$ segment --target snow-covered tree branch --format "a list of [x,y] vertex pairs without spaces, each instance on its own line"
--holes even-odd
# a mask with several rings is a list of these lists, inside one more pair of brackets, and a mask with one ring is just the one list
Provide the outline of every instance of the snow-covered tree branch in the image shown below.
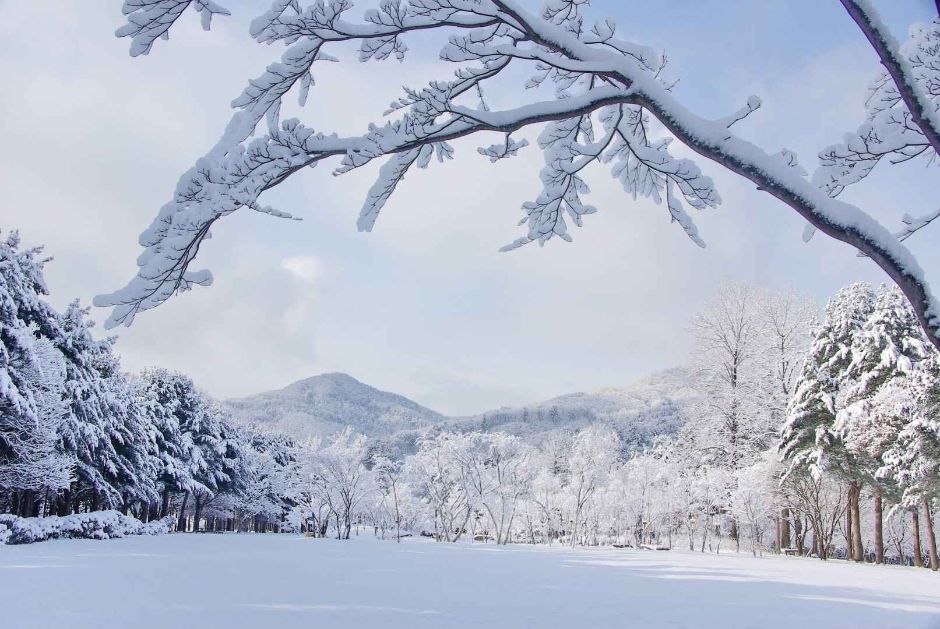
[[[360,212],[359,229],[371,231],[381,210],[409,169],[453,158],[452,140],[494,132],[502,139],[478,150],[494,163],[517,154],[528,142],[510,137],[513,132],[534,125],[544,126],[537,140],[545,158],[540,195],[523,205],[526,233],[504,249],[559,237],[569,241],[568,222],[578,225],[597,209],[586,203],[585,167],[607,162],[627,193],[664,203],[669,214],[696,244],[704,245],[686,205],[696,209],[715,208],[722,199],[695,161],[673,156],[668,148],[674,138],[708,160],[744,177],[800,214],[811,227],[850,245],[879,265],[903,291],[934,344],[940,346],[938,307],[918,262],[901,241],[933,220],[930,215],[909,221],[906,230],[895,235],[864,210],[834,198],[852,177],[861,178],[885,155],[895,162],[925,154],[936,157],[937,103],[937,23],[916,27],[910,43],[901,49],[888,35],[867,3],[844,0],[889,68],[881,92],[871,129],[880,139],[860,133],[860,143],[823,153],[824,168],[810,180],[791,151],[771,153],[737,136],[730,127],[759,109],[760,100],[752,96],[740,110],[717,120],[705,119],[682,105],[662,75],[666,59],[649,48],[619,39],[612,19],[588,25],[583,0],[553,0],[537,15],[514,0],[387,0],[355,22],[347,18],[353,5],[347,0],[322,1],[275,0],[270,9],[251,23],[251,34],[259,43],[286,43],[287,51],[233,101],[236,111],[219,142],[181,178],[173,197],[142,236],[138,275],[124,288],[96,299],[96,305],[114,307],[109,325],[130,324],[137,312],[157,306],[177,292],[211,282],[210,273],[189,268],[216,220],[244,207],[282,217],[289,214],[261,205],[260,195],[304,168],[334,157],[340,161],[334,173],[343,174],[380,158],[385,160]],[[384,113],[398,117],[352,138],[317,132],[296,120],[279,120],[281,98],[293,91],[303,104],[313,83],[311,73],[317,62],[336,61],[326,50],[337,42],[358,42],[360,61],[405,58],[407,35],[434,30],[449,34],[439,57],[456,65],[455,78],[408,90]],[[213,15],[227,14],[227,9],[207,0],[126,0],[124,7],[129,22],[116,33],[131,38],[131,55],[146,54],[189,8],[200,13],[207,28]],[[486,90],[508,67],[522,66],[530,74],[517,107],[493,111],[485,100]],[[555,88],[552,98],[536,96],[548,86]],[[257,126],[267,118],[268,132],[258,135]]]

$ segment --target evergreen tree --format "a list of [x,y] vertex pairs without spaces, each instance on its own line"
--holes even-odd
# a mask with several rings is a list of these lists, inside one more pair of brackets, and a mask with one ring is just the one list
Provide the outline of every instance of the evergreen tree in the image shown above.
[[150,434],[149,439],[155,459],[155,479],[160,485],[162,496],[161,516],[168,515],[172,492],[189,492],[198,488],[197,472],[204,464],[202,456],[187,428],[198,421],[194,416],[201,412],[201,402],[190,379],[186,376],[163,369],[148,369],[143,372],[137,384],[135,393],[139,407],[147,419]]
[[0,242],[0,468],[0,487],[18,492],[8,496],[11,510],[32,516],[34,492],[42,486],[59,485],[69,466],[57,465],[56,461],[65,462],[49,450],[49,436],[58,430],[58,419],[49,405],[56,404],[62,387],[61,364],[48,342],[59,334],[55,313],[42,298],[48,293],[43,276],[43,268],[48,259],[42,257],[42,248],[22,249],[19,233],[13,232]]
[[862,559],[861,521],[859,503],[860,487],[864,485],[872,487],[875,493],[875,561],[883,561],[882,501],[884,495],[897,499],[897,486],[888,479],[877,475],[884,454],[908,420],[906,412],[898,412],[898,395],[909,389],[908,384],[922,364],[934,351],[919,326],[913,311],[899,290],[891,288],[880,290],[870,314],[852,344],[852,360],[843,374],[848,384],[840,393],[836,404],[838,409],[833,429],[837,446],[830,455],[830,464],[836,474],[849,482],[849,528],[854,538],[852,550],[855,560]]
[[54,340],[66,361],[65,397],[68,407],[62,429],[60,446],[63,451],[76,455],[77,490],[92,501],[92,506],[120,507],[132,498],[145,498],[153,495],[149,483],[149,459],[145,445],[146,434],[142,426],[133,416],[134,408],[116,357],[113,352],[114,339],[95,340],[90,332],[94,324],[88,318],[88,309],[73,301],[59,318],[59,336]]
[[908,382],[902,394],[897,399],[896,413],[908,419],[883,457],[884,463],[880,475],[894,478],[903,491],[902,499],[904,506],[915,507],[925,498],[932,500],[940,499],[940,356],[932,355]]
[[852,349],[856,339],[874,307],[876,292],[868,283],[855,283],[840,290],[827,304],[824,321],[817,329],[802,368],[793,397],[788,405],[786,421],[781,432],[780,449],[784,457],[790,462],[789,469],[806,468],[818,470],[825,467],[827,457],[839,446],[834,430],[836,416],[849,384],[847,373],[853,359]]
[[854,473],[870,483],[876,481],[876,473],[885,452],[890,448],[898,433],[910,419],[904,404],[899,404],[898,396],[907,394],[917,382],[924,382],[920,373],[935,352],[920,328],[913,311],[899,290],[892,288],[880,291],[870,315],[855,339],[851,361],[844,374],[849,385],[843,389],[837,402],[839,408],[833,430],[840,443],[844,444],[845,456],[851,460]]
[[[905,388],[896,397],[895,413],[908,419],[891,447],[883,456],[883,464],[878,476],[891,479],[901,490],[901,504],[911,512],[915,528],[922,513],[926,527],[926,537],[930,566],[934,570],[940,569],[934,529],[934,507],[940,497],[940,412],[940,356],[934,354],[922,364],[913,377],[904,381]],[[919,543],[915,543],[915,564],[919,563]]]

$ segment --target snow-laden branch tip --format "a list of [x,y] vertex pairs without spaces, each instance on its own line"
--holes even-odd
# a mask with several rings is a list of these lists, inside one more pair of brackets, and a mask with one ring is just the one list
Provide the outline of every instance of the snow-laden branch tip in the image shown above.
[[203,30],[210,30],[213,15],[231,15],[228,10],[212,0],[124,0],[122,10],[128,21],[114,33],[117,37],[131,37],[130,56],[147,55],[158,38],[169,39],[169,31],[172,26],[188,8],[193,7],[200,17]]
[[762,101],[758,96],[752,95],[747,100],[745,106],[741,108],[734,113],[721,120],[721,123],[728,128],[737,122],[742,120],[760,108]]
[[[936,221],[940,216],[940,209],[927,214],[915,217],[908,214],[904,214],[901,220],[904,227],[894,233],[900,242],[906,240],[914,234]],[[856,256],[865,257],[863,253],[859,252]]]

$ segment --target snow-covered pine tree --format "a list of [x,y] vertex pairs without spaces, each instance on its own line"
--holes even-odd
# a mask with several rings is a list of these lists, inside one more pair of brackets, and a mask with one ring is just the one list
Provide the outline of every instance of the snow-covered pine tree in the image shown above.
[[9,509],[24,514],[32,515],[36,486],[36,476],[43,471],[34,468],[36,450],[44,440],[40,433],[58,426],[46,426],[50,417],[39,408],[39,404],[55,402],[52,389],[61,387],[61,383],[50,382],[49,377],[55,369],[55,357],[49,354],[46,342],[59,334],[55,313],[43,299],[47,292],[42,270],[48,259],[43,257],[41,248],[22,248],[19,234],[14,231],[0,242],[0,466],[5,470],[0,485],[5,490],[15,492],[6,496]]
[[849,385],[846,375],[853,358],[852,347],[873,308],[877,295],[873,287],[865,283],[855,283],[840,290],[827,304],[824,321],[816,330],[813,342],[806,357],[792,398],[787,409],[787,418],[780,435],[779,447],[791,470],[798,468],[806,468],[819,471],[827,467],[827,455],[838,445],[833,430],[839,403]]
[[[13,415],[3,420],[5,441],[13,453],[0,459],[0,487],[13,488],[25,493],[19,515],[34,515],[34,497],[44,491],[56,492],[68,488],[72,481],[75,462],[72,455],[60,452],[58,444],[62,421],[67,409],[63,398],[65,374],[64,359],[48,339],[27,337],[26,342],[32,345],[31,362],[16,366],[26,378],[35,406],[35,415]],[[18,430],[10,431],[14,425]]]
[[[781,432],[780,446],[783,456],[788,462],[788,474],[805,470],[817,475],[824,471],[837,473],[849,483],[849,512],[854,516],[852,510],[857,503],[860,483],[855,457],[846,448],[836,428],[836,417],[845,402],[845,393],[853,385],[848,374],[857,340],[875,305],[878,294],[869,284],[857,283],[841,289],[827,304],[824,323],[816,330],[815,338],[805,360],[795,393],[788,407],[787,419]],[[860,537],[851,525],[858,517],[849,517],[846,528],[849,557],[862,557]]]
[[906,423],[882,458],[883,464],[878,476],[892,480],[901,490],[901,504],[911,512],[916,527],[919,520],[918,510],[925,517],[927,545],[931,568],[936,571],[940,566],[937,554],[934,520],[936,506],[940,500],[940,418],[940,357],[935,353],[920,365],[912,377],[904,380],[899,387],[899,394],[895,396],[893,413],[906,419]]
[[141,374],[135,390],[139,406],[145,414],[150,431],[150,441],[154,445],[153,454],[156,458],[155,480],[159,483],[162,496],[160,516],[164,518],[169,512],[171,499],[174,493],[184,492],[183,511],[189,498],[189,493],[200,487],[199,477],[205,464],[201,451],[194,441],[189,426],[200,421],[198,416],[202,411],[202,403],[191,380],[186,376],[163,369],[147,369]]
[[875,494],[875,552],[878,563],[883,562],[882,497],[884,493],[893,493],[896,487],[877,475],[885,452],[891,447],[899,432],[909,420],[906,413],[898,411],[897,394],[910,389],[907,383],[912,382],[925,360],[936,352],[923,333],[911,308],[899,290],[893,287],[880,289],[872,311],[853,342],[852,359],[843,375],[849,385],[840,392],[836,401],[837,411],[833,431],[840,446],[837,466],[840,475],[850,481],[849,506],[853,536],[852,555],[857,561],[862,559],[861,521],[859,504],[860,488],[864,484],[873,487]]
[[311,516],[311,503],[316,502],[318,497],[312,495],[310,483],[305,483],[303,459],[319,449],[319,442],[313,441],[297,444],[289,437],[281,433],[250,425],[242,425],[237,427],[241,449],[237,473],[228,490],[233,493],[237,505],[242,515],[261,520],[262,528],[266,521],[279,519],[293,509],[300,508],[300,517],[297,522],[298,527]]
[[90,500],[93,509],[103,506],[110,508],[123,507],[132,499],[152,497],[146,441],[142,425],[133,416],[134,408],[113,349],[115,339],[96,340],[91,333],[93,322],[88,319],[88,309],[73,301],[59,318],[59,335],[54,341],[64,358],[66,367],[65,394],[68,410],[63,423],[60,446],[63,452],[76,456],[76,497]]
[[230,426],[219,404],[200,393],[199,397],[201,402],[199,412],[190,415],[190,422],[181,426],[182,431],[191,433],[193,443],[200,451],[203,465],[196,470],[195,478],[198,482],[193,491],[194,505],[193,513],[194,529],[198,529],[205,508],[223,492],[235,489],[239,471],[239,461],[243,458],[242,447],[238,440],[238,432]]

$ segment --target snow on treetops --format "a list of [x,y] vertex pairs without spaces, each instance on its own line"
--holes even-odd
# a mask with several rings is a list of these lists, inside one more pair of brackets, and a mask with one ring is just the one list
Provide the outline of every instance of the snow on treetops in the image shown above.
[[[455,156],[450,142],[466,136],[503,134],[501,142],[487,142],[477,151],[494,163],[516,155],[528,145],[510,134],[531,125],[544,126],[537,140],[545,162],[540,174],[542,189],[535,199],[523,203],[525,234],[503,248],[507,250],[556,237],[570,241],[569,223],[579,226],[596,208],[583,200],[589,190],[584,170],[593,163],[612,164],[612,173],[628,194],[663,202],[670,216],[697,245],[705,246],[687,206],[697,210],[716,207],[722,199],[695,161],[673,156],[669,144],[676,139],[704,158],[733,171],[792,208],[808,222],[806,237],[819,230],[852,246],[879,265],[902,290],[934,345],[940,346],[938,308],[920,266],[902,241],[940,216],[940,210],[918,218],[907,217],[904,228],[895,235],[862,209],[834,198],[847,186],[865,177],[878,163],[935,157],[940,147],[937,78],[940,66],[939,23],[914,25],[908,42],[900,48],[867,1],[841,0],[887,69],[876,82],[868,120],[844,142],[821,151],[821,168],[809,178],[792,151],[768,152],[734,134],[731,127],[760,108],[760,98],[750,97],[740,110],[717,120],[704,119],[683,106],[665,75],[665,56],[647,47],[619,39],[613,19],[589,21],[584,0],[549,0],[539,14],[531,13],[516,0],[386,0],[353,21],[349,0],[277,0],[250,25],[250,35],[260,43],[284,43],[288,49],[232,102],[235,112],[217,144],[180,178],[175,193],[142,236],[137,275],[122,289],[97,297],[94,304],[114,308],[107,326],[131,323],[138,312],[155,307],[179,291],[212,282],[209,272],[189,270],[214,222],[242,208],[288,218],[290,214],[261,204],[260,195],[308,166],[336,157],[336,174],[344,174],[382,157],[385,161],[360,210],[359,229],[370,231],[384,205],[411,167],[426,168],[434,158],[442,162]],[[406,90],[384,114],[395,117],[351,138],[315,131],[296,119],[280,121],[280,102],[292,91],[303,105],[313,84],[312,71],[318,62],[338,61],[326,51],[339,42],[358,42],[360,61],[404,59],[409,50],[405,39],[434,29],[450,35],[439,56],[457,66],[453,78]],[[127,22],[115,34],[131,39],[131,55],[147,54],[189,8],[196,10],[207,30],[214,15],[228,15],[228,10],[214,1],[124,0]],[[517,90],[523,106],[494,111],[486,92],[510,65],[529,68],[530,74]],[[524,88],[553,86],[554,98],[538,100],[543,91]],[[257,130],[266,119],[267,133]]]

